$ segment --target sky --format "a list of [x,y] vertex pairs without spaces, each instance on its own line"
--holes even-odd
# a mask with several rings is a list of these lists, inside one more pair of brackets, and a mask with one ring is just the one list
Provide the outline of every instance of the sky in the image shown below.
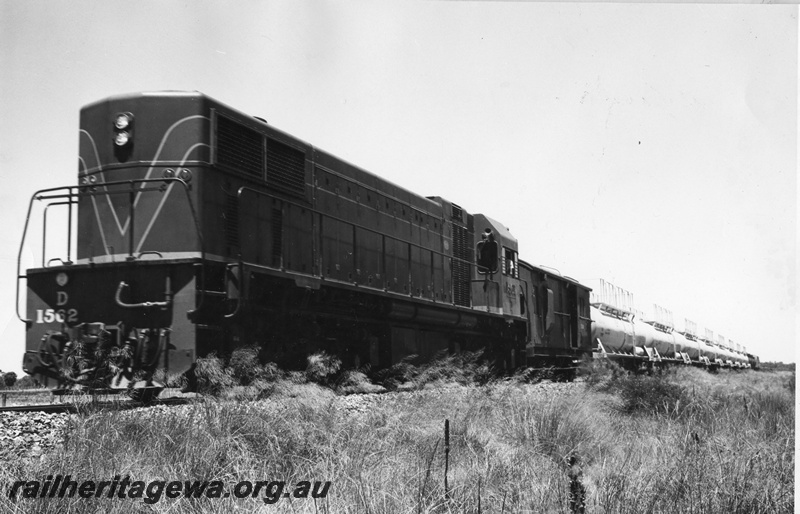
[[[795,362],[797,266],[797,185],[798,7],[791,5],[478,2],[182,1],[0,1],[0,370],[21,372],[25,327],[16,317],[14,305],[17,254],[29,198],[37,189],[77,183],[78,111],[84,105],[109,96],[137,91],[198,90],[242,111],[268,119],[270,124],[421,195],[442,197],[504,223],[519,240],[520,258],[589,283],[601,277],[633,293],[641,311],[653,302],[741,344],[765,360]],[[25,266],[38,259],[38,243],[23,252]]]

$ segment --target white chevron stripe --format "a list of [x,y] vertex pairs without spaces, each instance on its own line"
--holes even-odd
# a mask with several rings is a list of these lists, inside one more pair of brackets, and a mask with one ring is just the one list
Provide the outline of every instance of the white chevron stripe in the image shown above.
[[[145,179],[150,178],[157,162],[169,136],[171,135],[172,131],[180,125],[190,120],[197,119],[209,120],[207,117],[200,115],[193,115],[178,120],[167,129],[149,166]],[[111,211],[121,236],[125,235],[130,225],[130,213],[124,224],[121,224],[114,207],[111,195],[107,194],[106,197]],[[100,161],[99,155],[96,144],[93,137],[86,131],[81,128],[80,133],[87,136],[92,145],[98,165],[98,171],[103,171]],[[133,207],[136,208],[142,193],[140,190],[134,198]],[[203,144],[196,144],[187,152],[183,159],[182,164],[185,163],[188,153],[199,146],[208,146]],[[99,186],[105,184],[105,178],[102,177],[103,182],[96,184]],[[94,203],[95,210],[97,211],[97,205]],[[151,219],[150,226],[154,220]],[[99,213],[96,213],[99,220]]]
[[[96,197],[92,195],[91,200],[92,200],[95,217],[96,218],[103,245],[103,248],[107,255],[110,255],[104,231],[97,206]],[[88,172],[88,171],[83,157],[79,156],[79,161],[83,168],[84,175]]]
[[[140,252],[142,247],[164,204],[172,189],[175,183],[171,182],[167,189],[142,236],[136,249],[136,253]],[[182,167],[188,158],[189,154],[197,148],[204,146],[210,146],[203,143],[197,143],[188,149],[181,161],[180,167]]]

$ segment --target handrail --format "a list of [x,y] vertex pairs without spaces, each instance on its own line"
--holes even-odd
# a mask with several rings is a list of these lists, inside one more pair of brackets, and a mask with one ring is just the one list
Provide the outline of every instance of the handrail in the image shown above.
[[[232,273],[232,270],[237,267],[239,268],[240,275],[238,287],[240,288],[239,294],[236,300],[236,306],[233,312],[228,313],[223,316],[227,319],[232,319],[237,317],[241,309],[242,299],[244,296],[244,266],[241,257],[237,263],[231,263],[226,265],[224,281],[227,288],[229,272]],[[226,297],[227,295],[227,290],[226,291]]]
[[[60,186],[38,190],[30,197],[17,259],[17,271],[15,305],[15,311],[18,319],[27,325],[31,324],[32,320],[22,317],[19,310],[20,290],[20,279],[27,279],[27,275],[21,274],[21,267],[22,255],[26,240],[34,200],[40,201],[66,198],[65,203],[70,205],[68,224],[71,232],[72,220],[72,205],[81,197],[126,193],[134,189],[135,185],[144,184],[161,183],[163,187],[155,188],[138,188],[136,192],[163,190],[164,184],[176,182],[182,185],[194,223],[200,248],[201,262],[205,264],[205,247],[201,227],[194,204],[191,197],[189,184],[178,177],[164,177],[151,179],[133,179],[83,185]],[[106,188],[121,185],[131,185],[131,190],[105,191],[96,191],[100,187]],[[204,296],[201,291],[201,299],[196,308],[187,312],[189,316],[202,306]],[[205,266],[203,265],[201,271],[201,280],[204,280]],[[59,191],[67,191],[60,194],[51,194]],[[56,204],[48,203],[48,207]]]
[[[42,266],[45,266],[46,247],[47,213],[49,208],[53,206],[64,205],[69,205],[70,207],[68,218],[71,222],[71,209],[73,204],[76,203],[74,200],[70,199],[63,202],[54,202],[49,204],[44,208],[42,228]],[[59,258],[63,264],[71,264],[70,258],[71,252],[71,223],[69,223],[68,229],[67,246],[68,244],[67,253],[67,260],[66,262]],[[48,263],[52,261],[56,259],[51,259]]]
[[[124,308],[137,308],[168,307],[171,303],[169,300],[161,302],[142,302],[133,304],[129,304],[122,301],[121,296],[122,290],[130,286],[125,281],[121,281],[118,286],[115,297],[116,304]],[[169,285],[169,277],[167,277],[167,282]]]

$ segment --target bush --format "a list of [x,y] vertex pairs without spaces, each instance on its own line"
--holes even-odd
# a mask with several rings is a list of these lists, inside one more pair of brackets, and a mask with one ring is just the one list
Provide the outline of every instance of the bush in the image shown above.
[[208,357],[196,359],[195,374],[197,381],[197,392],[202,394],[217,395],[221,394],[224,390],[232,388],[236,383],[231,369],[224,366],[223,362],[212,353]]
[[385,392],[387,389],[379,385],[373,384],[365,374],[359,371],[349,370],[345,370],[342,374],[336,384],[336,391],[342,394],[369,393],[378,393]]
[[582,361],[577,373],[579,377],[583,378],[588,386],[592,387],[607,386],[610,381],[618,380],[628,375],[627,372],[618,364],[612,360],[608,359],[599,359],[587,358]]
[[421,367],[420,371],[414,380],[416,386],[420,388],[429,383],[438,382],[451,382],[463,385],[484,385],[494,378],[494,374],[491,368],[482,359],[482,352],[463,352],[455,354],[446,354]]
[[17,380],[17,376],[15,372],[8,372],[3,375],[3,382],[6,387],[13,387]]
[[[286,381],[298,384],[310,382],[332,389],[341,394],[382,392],[395,389],[412,390],[423,389],[426,385],[439,382],[452,383],[463,385],[484,385],[496,379],[495,371],[483,358],[482,352],[462,352],[457,354],[441,353],[429,363],[413,364],[418,356],[412,355],[386,369],[371,373],[369,364],[358,370],[347,370],[338,356],[321,352],[308,356],[306,368],[303,372],[288,372],[281,369],[274,363],[261,364],[263,356],[256,346],[236,348],[226,362],[214,354],[198,359],[195,368],[195,375],[197,379],[197,392],[212,395],[219,395],[232,388],[242,386],[247,390],[233,393],[259,397],[271,394],[277,381]],[[509,380],[517,382],[529,382],[526,370],[521,370]]]
[[260,382],[270,382],[285,377],[285,373],[273,362],[262,364],[260,360],[259,349],[254,346],[249,346],[235,349],[232,353],[227,366],[238,385],[246,386]]
[[41,388],[41,385],[36,379],[29,375],[25,375],[16,382],[16,387],[20,389],[28,389]]
[[667,373],[653,376],[635,376],[620,378],[614,381],[611,387],[618,391],[623,402],[622,407],[623,411],[631,414],[635,413],[679,415],[689,406],[691,398],[683,385],[676,384],[669,381]]
[[322,352],[311,355],[307,358],[307,367],[305,373],[307,380],[322,385],[330,385],[334,383],[342,367],[342,361],[337,357]]
[[417,365],[413,364],[416,356],[409,356],[389,368],[375,373],[372,380],[388,389],[422,389],[428,384],[439,382],[456,383],[462,385],[485,385],[494,379],[495,374],[491,367],[483,360],[482,352],[462,352],[455,354],[441,353],[430,362]]

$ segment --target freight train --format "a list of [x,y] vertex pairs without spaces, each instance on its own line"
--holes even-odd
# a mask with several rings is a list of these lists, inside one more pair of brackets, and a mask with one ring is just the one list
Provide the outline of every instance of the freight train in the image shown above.
[[[638,363],[653,360],[643,328],[605,304],[590,305],[590,288],[547,268],[534,266],[519,258],[517,240],[502,223],[441,197],[422,197],[281,131],[260,118],[246,115],[198,92],[156,92],[115,96],[85,106],[80,112],[78,184],[36,191],[30,202],[17,267],[17,316],[27,325],[23,369],[54,390],[158,390],[152,375],[159,369],[191,377],[198,358],[210,355],[227,356],[237,347],[258,346],[263,359],[298,366],[311,352],[324,351],[339,355],[347,366],[387,367],[413,355],[424,360],[444,352],[480,350],[500,370],[543,365],[568,370],[598,351]],[[42,265],[22,271],[23,248],[30,238],[34,205],[42,218]],[[702,362],[691,344],[673,334],[675,342],[658,357],[667,360],[685,352],[693,363]],[[23,286],[27,291],[24,315],[19,311]]]

